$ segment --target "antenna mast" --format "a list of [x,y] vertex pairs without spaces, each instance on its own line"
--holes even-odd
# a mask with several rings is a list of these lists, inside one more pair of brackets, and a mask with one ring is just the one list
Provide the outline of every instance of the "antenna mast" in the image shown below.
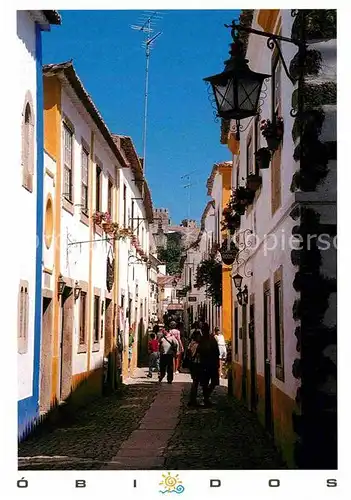
[[161,18],[158,13],[159,12],[154,11],[143,15],[143,20],[140,22],[145,21],[140,25],[131,25],[132,29],[143,32],[145,35],[145,39],[142,45],[145,49],[146,60],[145,83],[144,110],[143,138],[143,174],[145,179],[146,161],[146,148],[147,126],[148,100],[149,74],[149,65],[150,57],[152,46],[154,42],[163,32],[158,32],[152,36],[151,35],[154,31],[152,27],[155,21]]

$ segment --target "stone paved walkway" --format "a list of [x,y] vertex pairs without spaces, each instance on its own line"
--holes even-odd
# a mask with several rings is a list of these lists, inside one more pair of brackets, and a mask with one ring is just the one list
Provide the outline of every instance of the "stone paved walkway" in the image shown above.
[[45,429],[19,446],[19,470],[93,470],[101,469],[105,470],[196,469],[268,469],[285,468],[277,452],[256,419],[241,403],[227,397],[226,381],[224,379],[213,395],[214,409],[191,409],[187,407],[191,380],[189,374],[176,374],[172,386],[164,382],[159,384],[155,373],[152,380],[146,377],[147,369],[138,369],[133,378],[126,379],[123,394],[115,394],[97,400],[75,414],[73,420],[60,425],[53,429]]

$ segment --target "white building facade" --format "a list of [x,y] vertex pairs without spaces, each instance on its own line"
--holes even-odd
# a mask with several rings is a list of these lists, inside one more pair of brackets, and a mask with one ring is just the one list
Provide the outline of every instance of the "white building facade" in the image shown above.
[[[335,11],[326,11],[323,23],[317,11],[310,11],[306,18],[301,10],[294,18],[289,10],[254,10],[249,23],[252,28],[279,34],[285,37],[301,36],[298,26],[304,24],[307,35],[307,48],[318,62],[307,68],[303,81],[304,89],[305,129],[301,129],[290,112],[296,97],[293,92],[303,83],[289,79],[276,52],[267,48],[266,38],[254,35],[248,36],[246,56],[253,71],[273,75],[264,85],[260,116],[242,121],[243,129],[233,163],[232,183],[234,203],[238,200],[237,188],[249,187],[252,194],[233,236],[239,251],[232,268],[232,275],[240,274],[243,278],[241,290],[247,287],[247,294],[237,296],[238,290],[233,289],[233,327],[232,342],[234,394],[255,411],[266,428],[273,436],[288,465],[304,468],[332,468],[336,461],[336,252],[334,237],[336,233],[336,132],[335,128],[336,76]],[[268,145],[260,129],[261,119],[273,120],[274,115],[283,119],[283,136],[275,147],[271,147],[269,164],[257,163],[254,155]],[[283,57],[292,71],[297,48],[292,43],[281,43]],[[300,155],[299,142],[306,148],[315,148],[311,157]],[[229,136],[236,126],[232,122]]]
[[21,238],[23,250],[19,260],[14,267],[14,278],[17,284],[17,294],[13,297],[12,332],[17,330],[18,348],[18,434],[20,439],[26,435],[39,417],[39,384],[41,325],[41,283],[43,236],[43,129],[42,111],[43,107],[43,93],[41,73],[42,59],[42,31],[49,31],[52,24],[59,25],[62,20],[56,11],[23,11],[17,11],[17,40],[18,86],[17,112],[21,133],[17,135],[21,141],[15,149],[17,156],[15,162],[18,168],[10,170],[16,178],[17,190],[12,195],[15,202],[21,209]]

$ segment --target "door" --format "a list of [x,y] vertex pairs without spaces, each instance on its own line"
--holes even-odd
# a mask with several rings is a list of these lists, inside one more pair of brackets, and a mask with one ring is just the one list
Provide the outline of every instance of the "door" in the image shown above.
[[114,375],[114,365],[115,367],[114,358],[115,355],[114,350],[114,343],[113,318],[113,307],[112,300],[106,297],[105,302],[105,319],[104,342],[105,340],[104,349],[104,356],[107,361],[107,365],[106,369],[107,373],[105,378],[104,376],[104,383],[105,389],[113,389]]
[[243,370],[242,377],[242,398],[246,403],[247,399],[247,306],[245,303],[242,307],[242,366]]
[[40,370],[40,412],[46,412],[50,409],[51,393],[52,363],[52,331],[53,309],[53,304],[52,297],[43,296],[42,307],[42,334],[41,347]]
[[249,325],[250,352],[250,407],[251,411],[255,411],[256,409],[257,396],[256,381],[256,363],[255,340],[255,323],[254,312],[255,308],[252,296],[250,300]]
[[271,384],[271,298],[270,291],[267,287],[264,292],[264,372],[265,394],[265,425],[266,429],[269,433],[273,435],[272,403]]
[[60,402],[66,399],[70,393],[71,389],[72,367],[72,353],[73,331],[73,321],[74,299],[72,288],[65,286],[61,301],[61,320],[60,347],[59,351],[60,355],[60,365],[59,388]]

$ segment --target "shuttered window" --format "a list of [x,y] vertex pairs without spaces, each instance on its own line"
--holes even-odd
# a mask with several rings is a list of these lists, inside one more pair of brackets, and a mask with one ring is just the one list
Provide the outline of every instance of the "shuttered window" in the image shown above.
[[[281,205],[281,156],[282,142],[281,142],[277,151],[274,152],[271,164],[271,200],[272,216]],[[277,52],[275,52],[272,61],[272,96],[272,121],[273,118],[281,115],[281,64],[279,60]]]
[[73,200],[73,178],[72,163],[73,141],[73,134],[69,127],[64,123],[63,126],[63,132],[64,154],[64,175],[63,196],[68,200],[72,202]]
[[88,196],[89,174],[89,153],[83,148],[82,147],[81,164],[82,169],[81,173],[82,177],[81,184],[81,203],[83,212],[86,213],[88,212]]
[[82,291],[80,295],[80,330],[79,343],[82,345],[86,344],[87,336],[86,334],[87,330],[87,296],[86,292]]
[[276,373],[276,377],[284,382],[284,340],[283,317],[283,303],[282,280],[282,266],[275,272],[274,279],[274,313],[275,335],[275,351]]

